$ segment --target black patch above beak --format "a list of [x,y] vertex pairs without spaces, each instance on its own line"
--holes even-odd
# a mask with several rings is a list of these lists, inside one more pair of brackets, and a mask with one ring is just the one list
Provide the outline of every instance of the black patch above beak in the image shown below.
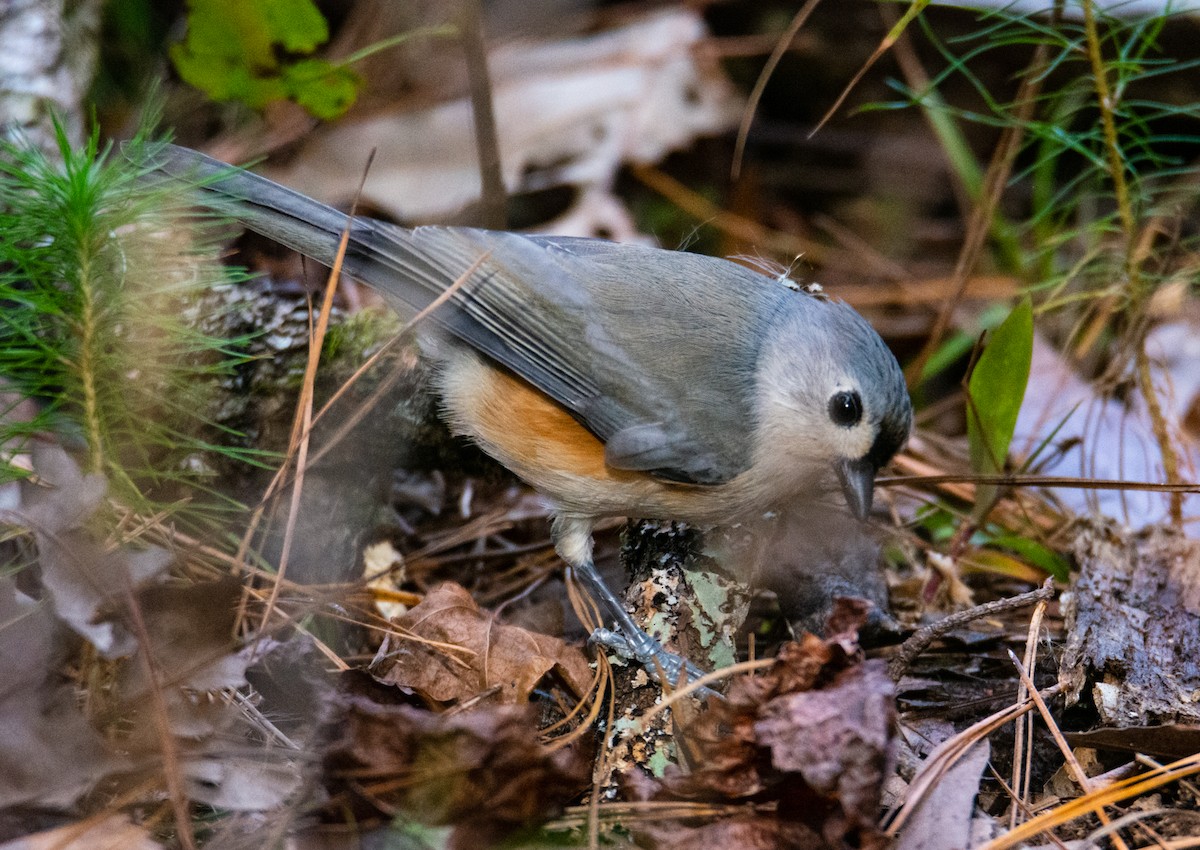
[[870,512],[873,499],[874,478],[877,470],[875,464],[866,458],[857,460],[841,459],[835,463],[835,469],[848,505],[852,513],[860,520],[865,520]]

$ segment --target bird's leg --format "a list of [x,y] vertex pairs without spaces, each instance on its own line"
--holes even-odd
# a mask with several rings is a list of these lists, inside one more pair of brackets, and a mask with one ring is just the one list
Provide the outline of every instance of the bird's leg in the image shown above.
[[625,657],[632,658],[641,663],[656,681],[664,681],[672,685],[681,684],[681,672],[686,671],[687,680],[694,680],[704,675],[705,671],[681,656],[667,651],[658,641],[637,625],[618,597],[602,580],[593,561],[592,521],[584,517],[560,514],[554,519],[553,538],[556,549],[600,606],[602,614],[616,623],[617,631],[602,627],[593,632],[591,640]]

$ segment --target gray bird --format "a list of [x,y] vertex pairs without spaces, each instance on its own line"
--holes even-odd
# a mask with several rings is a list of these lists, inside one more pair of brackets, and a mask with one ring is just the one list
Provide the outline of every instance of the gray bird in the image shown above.
[[204,201],[250,228],[326,265],[332,265],[344,230],[351,228],[343,271],[377,290],[405,317],[424,309],[464,276],[452,296],[419,326],[421,345],[437,365],[437,388],[450,425],[554,502],[554,546],[620,628],[626,649],[652,670],[659,665],[673,681],[685,663],[640,629],[599,577],[592,560],[592,525],[600,517],[619,516],[718,524],[752,518],[797,499],[816,502],[826,483],[836,477],[852,513],[864,519],[871,508],[875,472],[901,448],[911,430],[911,405],[898,362],[871,326],[848,305],[806,292],[792,283],[719,258],[593,239],[526,235],[456,227],[403,228],[367,218],[354,218],[273,182],[183,148],[169,147],[154,164],[164,173],[199,185]]

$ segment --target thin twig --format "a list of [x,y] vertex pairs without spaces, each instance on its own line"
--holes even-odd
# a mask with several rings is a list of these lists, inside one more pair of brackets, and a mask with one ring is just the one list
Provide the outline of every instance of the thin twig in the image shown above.
[[1068,488],[1094,490],[1123,490],[1173,493],[1179,494],[1200,493],[1200,483],[1183,482],[1173,483],[1142,482],[1110,479],[1097,479],[1067,476],[1050,476],[1007,474],[948,473],[937,475],[913,475],[887,476],[876,479],[876,486],[933,485],[956,483],[985,484],[1006,487]]
[[[1138,234],[1115,120],[1116,104],[1111,91],[1102,53],[1093,0],[1081,0],[1088,57],[1092,68],[1093,82],[1118,213],[1126,240],[1125,269],[1131,299],[1130,312],[1136,319],[1143,315],[1149,295],[1149,287],[1142,275],[1138,259]],[[1135,369],[1139,391],[1143,396],[1156,440],[1159,445],[1164,473],[1169,483],[1180,483],[1179,458],[1154,384],[1148,355],[1145,348],[1145,322],[1135,322],[1134,338]],[[1170,500],[1170,516],[1176,525],[1182,525],[1182,495],[1173,493]]]
[[130,579],[126,574],[125,600],[131,626],[137,637],[139,654],[145,669],[154,722],[162,756],[162,766],[175,823],[178,841],[183,850],[195,850],[195,843],[187,793],[183,781],[181,760],[175,737],[170,725],[169,711],[150,644],[150,636]]
[[917,631],[902,644],[899,651],[889,662],[889,674],[895,682],[901,679],[917,656],[936,640],[952,630],[975,620],[1024,607],[1053,597],[1055,591],[1049,578],[1041,588],[1018,596],[997,600],[979,605],[967,610],[952,614]]
[[[1048,45],[1043,41],[1037,46],[1015,97],[1016,113],[1004,128],[987,170],[979,197],[972,210],[965,237],[954,268],[952,294],[944,303],[920,352],[908,367],[906,376],[910,387],[919,381],[926,364],[936,349],[965,293],[971,275],[977,264],[1023,139],[1026,126],[1033,114],[1040,90],[1049,53]],[[1061,4],[1055,3],[1055,18]]]
[[[1069,773],[1086,795],[1092,793],[1094,789],[1090,780],[1053,718],[1045,702],[1038,694],[1035,686],[1025,668],[1013,653],[1009,650],[1010,659],[1016,668],[1022,684],[1030,693],[1046,725],[1065,760]],[[1109,826],[1111,820],[1102,805],[1097,804],[1094,812],[1102,825]],[[1112,833],[1111,838],[1118,850],[1129,850],[1128,846],[1118,834]]]
[[808,0],[796,14],[783,35],[778,39],[772,52],[759,75],[752,90],[749,94],[738,131],[732,158],[731,171],[731,179],[736,181],[740,174],[749,132],[758,106],[767,84],[785,53],[789,50],[796,36],[818,4],[821,0]]
[[503,179],[496,121],[492,96],[492,86],[488,69],[480,0],[465,0],[459,18],[461,30],[461,43],[465,55],[475,137],[480,172],[482,225],[488,229],[502,230],[507,228],[506,191]]
[[697,679],[688,681],[685,686],[672,690],[669,694],[664,694],[664,698],[646,711],[639,720],[636,727],[641,733],[649,729],[649,722],[656,716],[684,698],[695,694],[708,686],[741,673],[748,673],[774,666],[778,662],[773,657],[741,662],[707,673]]

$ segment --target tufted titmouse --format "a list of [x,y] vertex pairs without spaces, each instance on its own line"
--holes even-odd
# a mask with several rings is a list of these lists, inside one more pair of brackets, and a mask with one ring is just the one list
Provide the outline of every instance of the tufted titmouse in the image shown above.
[[911,405],[897,360],[866,321],[850,307],[724,259],[593,239],[535,236],[453,227],[403,228],[345,214],[277,184],[184,148],[169,147],[155,165],[167,174],[200,183],[211,204],[250,228],[331,266],[344,229],[351,226],[343,270],[376,289],[403,315],[414,315],[470,272],[446,303],[434,310],[420,329],[422,345],[438,364],[437,385],[449,422],[555,503],[555,548],[616,621],[632,654],[652,669],[658,663],[673,680],[683,663],[637,627],[593,566],[591,531],[597,517],[629,516],[715,524],[751,518],[795,499],[815,500],[825,481],[836,476],[852,513],[864,519],[871,507],[874,475],[904,444],[911,426]]

